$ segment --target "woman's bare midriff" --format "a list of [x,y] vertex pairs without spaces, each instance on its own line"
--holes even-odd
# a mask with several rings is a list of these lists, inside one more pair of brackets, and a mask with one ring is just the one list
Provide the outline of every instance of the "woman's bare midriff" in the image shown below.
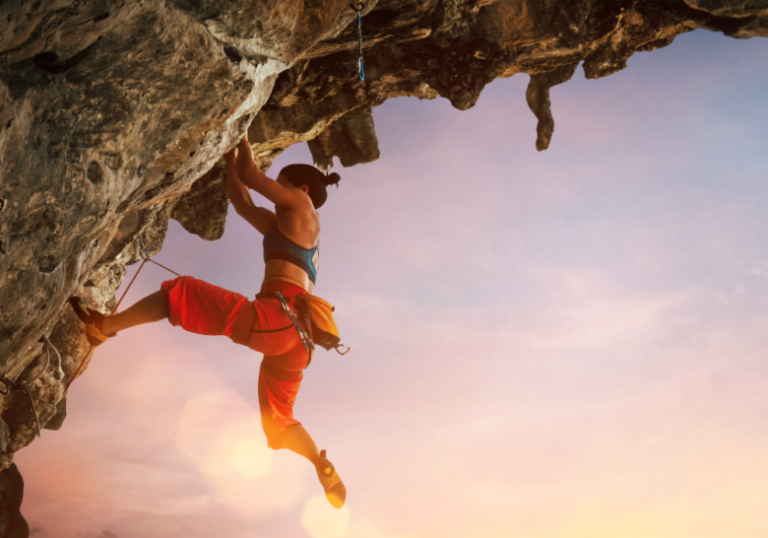
[[264,283],[276,281],[284,281],[301,286],[304,289],[310,294],[313,292],[314,286],[306,272],[301,268],[285,260],[273,259],[266,262]]

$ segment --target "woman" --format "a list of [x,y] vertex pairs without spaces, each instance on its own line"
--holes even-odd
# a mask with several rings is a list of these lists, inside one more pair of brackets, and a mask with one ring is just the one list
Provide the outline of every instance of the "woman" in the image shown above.
[[[274,181],[262,173],[255,162],[249,142],[244,137],[235,149],[225,155],[228,195],[237,213],[264,235],[265,279],[255,301],[188,276],[164,282],[159,291],[144,298],[123,312],[110,316],[88,311],[75,297],[70,300],[75,312],[87,326],[89,341],[97,346],[119,332],[137,325],[167,319],[174,325],[198,334],[223,335],[264,354],[259,376],[258,391],[263,427],[271,449],[286,448],[305,457],[314,464],[329,502],[339,509],[345,502],[346,490],[332,464],[318,448],[301,423],[293,418],[293,405],[306,367],[311,359],[311,346],[307,346],[275,293],[279,291],[293,311],[297,301],[314,289],[318,265],[319,216],[316,210],[326,201],[326,187],[339,181],[338,174],[324,175],[312,166],[299,164],[285,167]],[[253,189],[275,204],[275,212],[254,205],[248,189]]]

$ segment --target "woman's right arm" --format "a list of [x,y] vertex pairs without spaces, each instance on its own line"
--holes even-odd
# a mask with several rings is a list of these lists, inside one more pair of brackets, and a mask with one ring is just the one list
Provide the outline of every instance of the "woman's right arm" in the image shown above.
[[236,212],[261,233],[264,234],[276,224],[276,217],[274,213],[266,208],[255,206],[248,189],[240,180],[237,170],[236,157],[236,148],[225,154],[226,172],[226,181],[228,196]]

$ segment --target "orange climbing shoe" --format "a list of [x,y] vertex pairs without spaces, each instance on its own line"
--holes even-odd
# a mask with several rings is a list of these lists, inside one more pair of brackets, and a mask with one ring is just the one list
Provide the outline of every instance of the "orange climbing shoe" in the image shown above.
[[90,344],[95,347],[103,343],[112,337],[116,336],[116,333],[107,334],[103,333],[101,329],[103,320],[105,316],[97,311],[91,311],[83,306],[78,297],[70,297],[69,302],[78,317],[86,326],[86,335]]
[[326,457],[326,450],[321,450],[319,459],[316,465],[316,469],[319,480],[325,491],[326,496],[331,505],[338,509],[342,508],[345,502],[346,496],[346,489],[332,463]]

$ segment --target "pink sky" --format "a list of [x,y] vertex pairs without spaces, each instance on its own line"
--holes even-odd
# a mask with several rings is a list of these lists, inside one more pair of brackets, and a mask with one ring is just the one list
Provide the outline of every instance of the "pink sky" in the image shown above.
[[[458,113],[444,100],[393,99],[373,111],[383,157],[375,163],[339,171],[344,179],[322,210],[322,260],[316,293],[335,304],[344,341],[354,349],[345,358],[321,351],[307,372],[295,412],[336,464],[349,490],[348,505],[339,513],[326,504],[310,464],[291,453],[269,451],[258,423],[256,385],[260,357],[224,338],[200,337],[162,323],[137,329],[100,348],[89,370],[72,387],[66,424],[16,455],[26,486],[23,512],[38,538],[270,537],[291,538],[764,538],[768,533],[768,330],[768,231],[766,175],[768,41],[739,41],[697,31],[679,38],[667,49],[634,55],[625,71],[598,81],[584,81],[582,72],[551,93],[557,128],[549,151],[535,152],[535,119],[525,106],[526,75],[493,82],[473,110]],[[257,292],[263,272],[259,234],[232,213],[223,240],[208,244],[173,223],[158,262],[250,296]],[[167,273],[147,265],[127,298],[128,304],[156,289]],[[311,160],[304,144],[281,155],[273,167]]]

